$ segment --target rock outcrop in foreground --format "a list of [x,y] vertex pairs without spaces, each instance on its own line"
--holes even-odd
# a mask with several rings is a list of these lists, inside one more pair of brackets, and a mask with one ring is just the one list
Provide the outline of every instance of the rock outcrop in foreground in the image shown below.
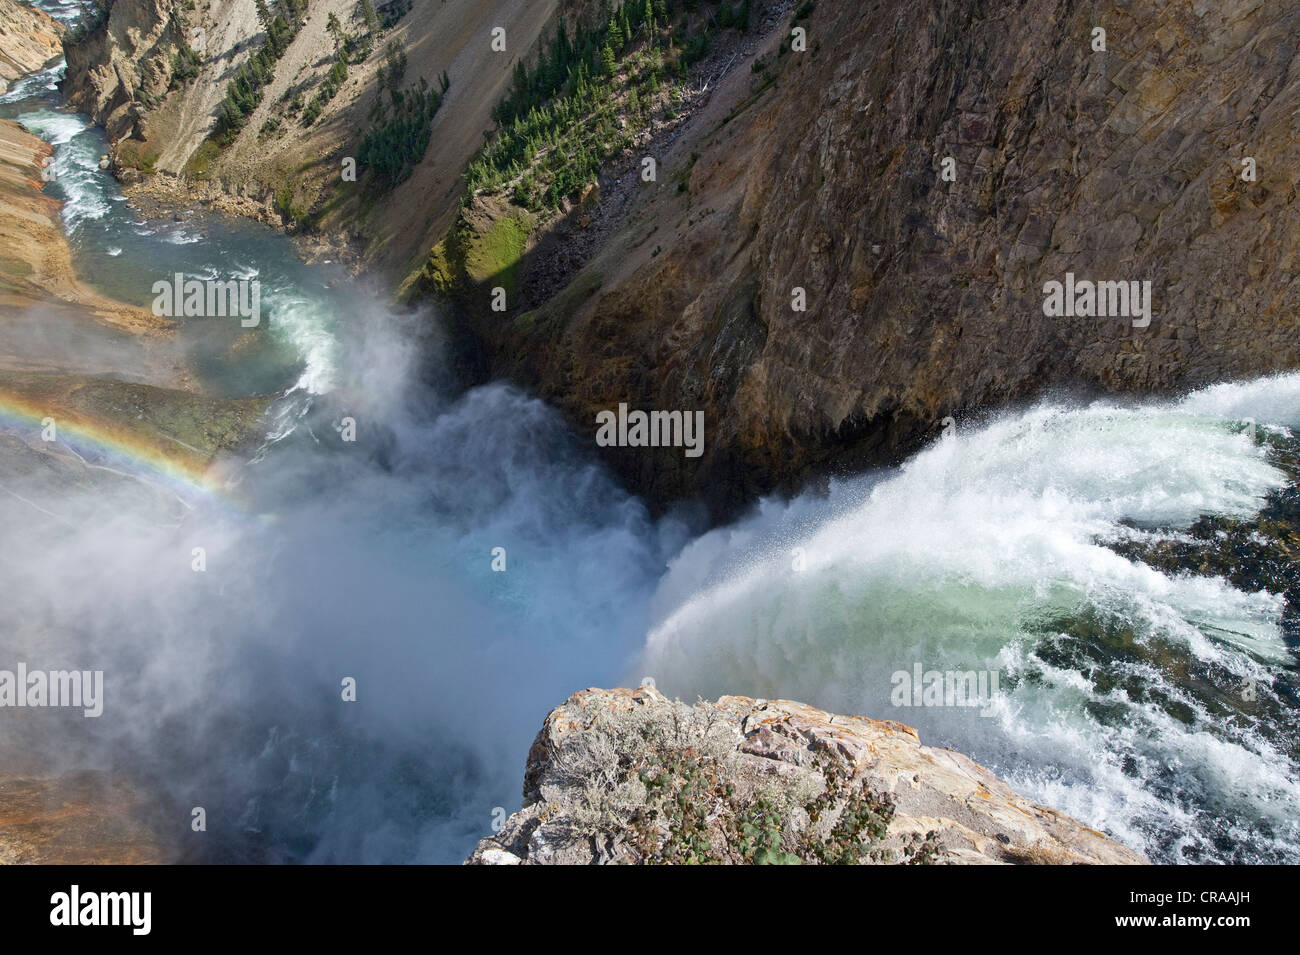
[[725,863],[1144,864],[1145,858],[1069,817],[1023,798],[996,776],[959,753],[922,745],[915,730],[895,722],[829,714],[801,703],[730,696],[693,706],[668,699],[653,688],[580,691],[549,714],[530,751],[524,784],[524,807],[508,818],[499,833],[481,841],[467,860],[469,864]]

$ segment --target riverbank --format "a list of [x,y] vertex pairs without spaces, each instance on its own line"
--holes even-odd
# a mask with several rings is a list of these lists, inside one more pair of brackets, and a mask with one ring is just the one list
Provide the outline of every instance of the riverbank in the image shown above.
[[63,27],[47,14],[17,0],[0,0],[0,95],[6,93],[14,81],[45,67],[62,55],[62,39]]
[[[0,250],[0,301],[9,316],[16,310],[42,306],[140,336],[163,336],[171,330],[172,323],[143,309],[117,302],[92,290],[76,275],[68,242],[59,214],[62,203],[42,192],[43,175],[50,175],[48,163],[54,151],[49,144],[12,121],[0,120]],[[180,371],[173,368],[173,384],[181,383]]]
[[220,400],[203,394],[175,338],[176,325],[150,311],[119,302],[92,289],[78,276],[60,214],[62,203],[41,191],[53,147],[12,121],[0,120],[0,301],[0,403],[92,433],[149,449],[159,460],[172,461],[189,472],[200,471],[219,453],[247,442],[267,402],[263,399]]
[[[15,121],[0,118],[0,489],[13,560],[38,563],[45,548],[96,514],[89,502],[113,500],[110,512],[165,526],[179,524],[205,489],[221,486],[216,472],[229,477],[228,459],[247,460],[264,438],[260,423],[269,400],[264,397],[222,398],[206,395],[173,322],[96,290],[80,271],[68,224],[67,190],[50,188],[78,170],[55,158],[55,147]],[[96,759],[71,767],[63,760],[38,756],[45,748],[21,746],[25,734],[37,730],[34,721],[20,720],[6,734],[0,792],[0,864],[141,864],[175,860],[178,847],[157,804],[157,793],[134,772],[102,772]],[[33,55],[7,77],[4,87],[48,66],[48,58]],[[29,103],[38,110],[48,102],[48,86],[36,80]],[[59,627],[42,635],[43,646],[60,638]],[[28,613],[17,630],[34,625],[35,615]],[[31,537],[19,529],[32,520]],[[24,107],[6,106],[12,116]],[[14,43],[14,52],[33,45]]]
[[[761,724],[730,756],[809,784],[805,762],[853,741],[837,731],[842,718],[905,773],[952,767],[1000,792],[972,763],[921,748],[919,740],[964,754],[1024,796],[1011,812],[1059,810],[1161,862],[1296,862],[1300,840],[1294,645],[1282,622],[1291,577],[1258,572],[1215,544],[1222,532],[1253,548],[1262,502],[1286,517],[1296,469],[1281,466],[1269,445],[1300,427],[1300,377],[1227,385],[1175,401],[1046,403],[958,424],[899,468],[857,473],[714,530],[689,512],[659,519],[598,462],[587,417],[566,426],[553,405],[497,380],[465,391],[451,379],[437,315],[387,308],[385,298],[326,266],[305,268],[280,232],[182,206],[147,222],[98,163],[110,139],[59,103],[44,79],[40,94],[13,112],[57,147],[58,195],[75,271],[103,294],[141,303],[160,276],[259,282],[262,324],[194,319],[154,336],[33,307],[5,317],[12,382],[23,391],[0,435],[1,630],[8,659],[104,669],[108,703],[102,720],[28,710],[0,738],[0,763],[14,776],[31,771],[2,753],[28,753],[42,773],[111,765],[162,806],[168,793],[182,811],[162,813],[195,862],[417,862],[462,860],[500,807],[518,805],[519,771],[540,720],[577,687],[627,685],[649,675],[682,700],[742,692],[788,703],[724,700],[741,724]],[[743,369],[757,340],[743,285],[723,312],[688,304],[661,346],[673,367]],[[946,828],[934,852],[1020,855],[998,861],[1064,861],[1024,831],[960,816],[960,779],[942,778],[947,804],[899,806],[921,837]],[[688,202],[700,271],[734,218],[710,219],[722,149],[751,160],[736,137],[707,148],[658,217]],[[592,371],[644,368],[595,322],[585,343],[559,307],[529,320],[555,351],[516,350],[545,363],[567,348]],[[203,462],[234,433],[256,433],[256,394],[284,395],[237,487],[215,480]],[[964,674],[999,689],[976,709],[895,692],[899,675]],[[151,385],[144,350],[196,369],[187,391]],[[684,253],[644,218],[643,249],[626,260],[632,270]],[[67,436],[64,421],[85,403],[107,426]],[[886,811],[875,786],[855,796],[871,829]],[[676,758],[668,751],[625,733],[628,757]],[[636,183],[607,191],[611,201],[656,202]],[[739,58],[724,84],[768,82]],[[187,812],[204,807],[211,833],[190,840]],[[731,116],[719,86],[711,105],[688,122]],[[249,402],[246,418],[222,419],[228,405],[198,392]],[[161,461],[157,449],[187,445],[196,458]],[[728,354],[698,348],[714,331],[733,346]],[[1291,539],[1257,558],[1266,573]],[[630,448],[650,478],[662,473],[654,460]],[[827,808],[811,793],[790,815]],[[699,845],[668,839],[676,862]],[[894,718],[887,724],[831,716],[833,712]],[[756,211],[790,200],[754,193]],[[58,424],[58,441],[41,440],[45,417]],[[584,774],[594,787],[623,765]],[[774,395],[773,417],[796,406]],[[850,852],[844,841],[808,852]],[[1234,523],[1201,527],[1203,514]],[[815,387],[811,406],[831,407]]]
[[314,232],[295,229],[293,223],[285,219],[271,199],[237,194],[217,183],[188,179],[162,172],[143,177],[132,169],[114,166],[113,170],[134,210],[146,220],[167,220],[188,214],[197,207],[223,216],[245,218],[283,232],[293,244],[306,265],[329,261],[342,264],[354,278],[363,271],[364,244],[344,232]]

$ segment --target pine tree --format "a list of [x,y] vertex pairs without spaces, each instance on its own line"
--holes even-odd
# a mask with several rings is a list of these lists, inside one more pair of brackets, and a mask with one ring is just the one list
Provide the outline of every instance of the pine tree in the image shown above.
[[572,60],[572,50],[563,18],[561,18],[557,27],[554,56],[556,63],[567,72],[567,68]]
[[363,18],[368,30],[372,32],[377,31],[379,26],[378,17],[370,0],[360,0],[360,5]]

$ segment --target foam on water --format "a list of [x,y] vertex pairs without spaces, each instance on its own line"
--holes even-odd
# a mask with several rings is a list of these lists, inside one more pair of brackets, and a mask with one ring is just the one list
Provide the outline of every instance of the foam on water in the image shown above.
[[[201,778],[239,817],[240,834],[293,858],[333,861],[455,860],[485,828],[493,805],[515,798],[524,751],[544,711],[576,687],[652,676],[671,694],[783,696],[917,726],[925,742],[959,748],[1003,775],[1023,791],[1166,861],[1300,861],[1294,653],[1282,639],[1280,596],[1239,591],[1220,578],[1167,573],[1121,556],[1108,544],[1178,539],[1201,514],[1248,518],[1287,480],[1242,423],[1250,418],[1265,437],[1300,427],[1300,375],[1221,385],[1172,401],[1041,405],[960,430],[895,469],[832,484],[828,495],[762,502],[751,518],[681,544],[682,528],[658,524],[571,445],[553,411],[500,384],[451,400],[409,392],[412,333],[296,265],[283,238],[223,224],[155,225],[134,220],[111,176],[97,167],[104,137],[77,115],[40,105],[19,118],[55,146],[56,187],[74,247],[129,276],[117,293],[145,301],[150,281],[173,274],[259,279],[265,326],[296,362],[266,423],[269,444],[240,478],[256,520],[198,511],[177,534],[87,523],[75,538],[0,559],[17,641],[76,635],[75,652],[106,660],[118,677],[114,707],[150,758],[201,724],[218,752],[197,769],[173,752],[179,789]],[[920,663],[925,670],[999,670],[1002,691],[989,710],[894,706],[892,675]],[[356,721],[331,705],[342,672],[383,690]],[[339,446],[331,429],[341,414],[354,415],[371,438],[367,453]],[[196,581],[184,557],[197,539],[207,542],[214,570]],[[0,98],[4,106],[50,91],[53,70]],[[510,573],[492,574],[487,557],[498,543],[509,547]],[[1239,686],[1258,685],[1265,709],[1240,705]]]
[[88,129],[85,119],[76,114],[50,109],[39,109],[19,116],[23,125],[56,148],[52,168],[64,201],[62,216],[69,233],[74,233],[88,220],[102,219],[109,211],[110,205],[105,182],[106,173],[99,168],[99,152],[80,135]]
[[[689,698],[731,692],[806,700],[832,710],[896,719],[921,728],[923,740],[965,751],[1003,774],[1029,794],[1166,859],[1297,858],[1300,788],[1293,754],[1239,711],[1225,714],[1216,697],[1247,679],[1268,687],[1296,666],[1280,632],[1281,596],[1238,591],[1219,578],[1168,574],[1122,557],[1106,545],[1127,539],[1176,535],[1203,514],[1248,518],[1287,480],[1238,420],[1250,413],[1262,425],[1287,427],[1300,420],[1300,375],[1210,388],[1180,401],[1077,407],[1049,402],[941,440],[897,470],[835,485],[827,499],[767,504],[749,522],[707,534],[682,552],[659,587],[658,621],[648,637],[641,669],[668,691]],[[992,719],[974,709],[894,706],[892,675],[918,663],[928,670],[999,670],[1003,691]],[[1215,674],[1218,686],[1180,679],[1186,666]],[[792,569],[797,548],[804,569]]]
[[87,4],[81,0],[34,0],[33,5],[49,15],[66,23],[70,23],[80,18],[87,8]]
[[22,78],[13,83],[7,92],[0,96],[0,106],[15,103],[57,91],[59,82],[65,73],[66,65],[61,59],[58,63],[46,69]]
[[[149,224],[134,217],[112,175],[99,167],[99,156],[108,150],[101,131],[89,125],[85,117],[53,106],[39,106],[18,113],[19,122],[54,146],[54,178],[47,191],[64,201],[62,216],[75,250],[83,257],[78,269],[102,282],[107,277],[118,281],[104,290],[145,306],[151,302],[153,281],[171,279],[175,271],[200,280],[255,279],[261,282],[262,329],[301,365],[292,387],[310,394],[322,394],[335,386],[339,358],[337,335],[341,303],[295,259],[292,249],[260,227],[186,217],[184,223]],[[98,275],[96,265],[100,259],[118,272]],[[255,249],[240,246],[248,238],[257,238]],[[222,319],[199,318],[209,328]]]

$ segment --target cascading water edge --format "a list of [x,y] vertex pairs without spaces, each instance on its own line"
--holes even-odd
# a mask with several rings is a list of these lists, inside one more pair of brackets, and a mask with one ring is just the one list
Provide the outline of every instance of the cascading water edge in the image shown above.
[[[162,219],[139,216],[98,159],[108,149],[103,133],[57,101],[58,67],[7,97],[0,109],[55,146],[47,194],[63,201],[62,219],[79,276],[98,291],[147,309],[157,280],[239,278],[261,282],[265,321],[251,332],[223,319],[181,319],[174,338],[206,395],[271,397],[260,448],[216,489],[186,485],[161,513],[145,482],[88,481],[81,472],[55,482],[22,451],[0,499],[7,543],[0,557],[0,648],[8,658],[103,670],[107,695],[103,718],[26,721],[0,743],[2,763],[52,773],[99,769],[121,773],[157,807],[169,857],[192,861],[459,861],[499,807],[513,805],[527,744],[546,710],[579,683],[614,683],[639,644],[652,577],[683,535],[677,525],[652,523],[640,503],[616,486],[545,405],[499,383],[463,394],[439,386],[436,318],[389,307],[383,295],[333,268],[303,265],[288,238],[262,226],[183,209]],[[188,811],[198,804],[209,814],[206,839],[188,834]],[[84,361],[104,348],[85,327],[72,345]],[[343,679],[359,681],[356,705],[343,704]],[[496,548],[508,554],[509,574],[491,570]],[[356,442],[343,439],[342,419],[356,422]],[[138,464],[128,456],[113,465],[127,474]],[[41,336],[56,337],[64,326],[44,325]]]
[[[276,395],[265,444],[240,475],[237,502],[196,500],[179,527],[124,521],[114,494],[75,492],[56,509],[80,515],[76,528],[53,528],[20,502],[1,500],[8,546],[0,562],[6,652],[104,668],[112,682],[104,724],[26,724],[19,739],[58,767],[123,767],[179,809],[208,808],[211,839],[181,843],[178,857],[202,861],[457,861],[490,824],[497,806],[514,808],[528,744],[547,710],[577,688],[654,679],[670,694],[785,696],[837,711],[899,720],[989,766],[1030,797],[1068,813],[1163,862],[1300,862],[1296,660],[1284,556],[1294,523],[1300,375],[1218,385],[1176,400],[1043,403],[963,427],[898,468],[833,483],[828,494],[759,502],[751,518],[710,531],[646,514],[551,409],[501,382],[458,395],[417,384],[425,327],[330,273],[298,263],[286,239],[258,226],[196,215],[166,222],[138,219],[99,162],[105,137],[50,96],[59,68],[18,83],[0,103],[56,147],[53,184],[80,268],[106,291],[146,305],[152,280],[170,275],[256,278],[266,284],[267,325],[254,347],[233,349],[229,326],[186,325],[178,332],[211,393]],[[999,672],[1000,692],[986,709],[900,705],[894,676],[922,670]],[[343,444],[335,427],[344,415],[358,421],[360,441]],[[358,704],[340,702],[340,679],[357,679]],[[190,566],[195,546],[209,557],[202,575]],[[509,570],[492,568],[499,547]]]
[[[1266,507],[1288,514],[1296,480],[1294,428],[1300,425],[1300,375],[1209,387],[1180,400],[1044,404],[954,432],[893,471],[835,484],[828,497],[770,504],[741,526],[710,532],[686,548],[665,576],[641,666],[664,690],[689,698],[730,692],[801,700],[829,710],[893,719],[916,726],[926,742],[951,746],[992,768],[1026,793],[1165,861],[1295,861],[1300,847],[1295,643],[1284,624],[1287,579],[1272,580],[1272,588],[1235,586],[1221,573],[1206,572],[1204,556],[1229,537],[1263,540],[1254,524]],[[990,707],[919,706],[895,693],[895,674],[928,671],[999,672],[1002,689]],[[1171,548],[1190,551],[1181,566],[1153,559]],[[1206,533],[1207,518],[1223,525]]]

